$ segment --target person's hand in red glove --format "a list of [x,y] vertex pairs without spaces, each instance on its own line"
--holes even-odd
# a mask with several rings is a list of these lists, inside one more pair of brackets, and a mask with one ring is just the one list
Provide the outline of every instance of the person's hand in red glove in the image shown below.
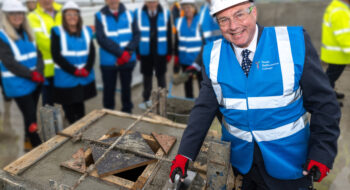
[[185,157],[179,154],[178,154],[172,162],[172,164],[170,174],[169,176],[172,182],[174,182],[176,174],[179,174],[182,179],[186,178],[187,177],[187,173],[188,163],[189,163],[188,158]]
[[171,58],[172,60],[172,55],[166,55],[166,61],[167,63],[170,62]]
[[312,160],[308,160],[305,165],[304,168],[303,175],[311,175],[313,176],[313,180],[317,182],[321,182],[323,178],[327,176],[330,170],[327,166],[319,162]]
[[84,68],[79,69],[77,68],[74,73],[75,76],[80,77],[87,77],[89,74],[89,72]]
[[44,82],[44,77],[37,71],[32,71],[31,74],[31,79],[33,82],[42,83]]
[[175,73],[179,73],[180,69],[179,58],[178,56],[174,56],[174,63],[173,72]]
[[124,51],[121,56],[117,59],[117,65],[120,66],[124,65],[125,63],[129,62],[129,61],[131,57],[130,53],[128,51]]

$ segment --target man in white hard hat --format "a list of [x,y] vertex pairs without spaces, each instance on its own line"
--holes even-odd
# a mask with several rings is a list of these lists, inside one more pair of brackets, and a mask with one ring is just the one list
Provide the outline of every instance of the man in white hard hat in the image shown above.
[[[176,174],[185,177],[189,160],[194,161],[198,153],[213,119],[218,111],[221,115],[222,131],[222,140],[231,142],[231,163],[235,173],[243,175],[242,189],[286,190],[307,189],[311,184],[312,175],[315,181],[321,181],[328,173],[334,161],[337,151],[337,141],[339,134],[340,109],[336,97],[320,64],[318,56],[312,45],[309,35],[300,27],[263,27],[256,24],[257,18],[257,11],[254,3],[244,0],[213,0],[210,14],[216,17],[224,38],[205,45],[203,52],[203,58],[204,66],[202,70],[203,80],[199,96],[191,113],[187,127],[184,132],[177,155],[171,167],[170,177],[173,181]],[[311,114],[310,121],[306,112]]]
[[29,12],[31,12],[35,10],[37,5],[37,1],[35,0],[26,0],[25,3],[27,7]]
[[158,0],[145,0],[145,4],[139,9],[135,11],[135,15],[136,21],[141,32],[141,39],[139,43],[138,49],[138,53],[141,63],[141,72],[143,75],[143,86],[144,86],[142,95],[145,103],[149,100],[151,94],[152,88],[152,80],[154,70],[157,80],[158,86],[162,88],[166,88],[166,80],[165,75],[167,68],[167,62],[169,62],[171,58],[172,52],[172,34],[171,27],[170,12],[162,6],[160,4]]

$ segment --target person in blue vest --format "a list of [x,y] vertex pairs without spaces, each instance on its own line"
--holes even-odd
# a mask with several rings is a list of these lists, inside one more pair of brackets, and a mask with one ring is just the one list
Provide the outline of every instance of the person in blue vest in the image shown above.
[[93,70],[93,66],[95,61],[95,50],[92,38],[92,32],[91,28],[84,26],[79,7],[74,1],[67,1],[62,8],[62,25],[60,26],[53,27],[51,31],[51,53],[55,63],[54,88],[54,94],[53,98],[54,102],[61,104],[66,117],[70,124],[74,123],[85,115],[85,110],[84,101],[96,96],[95,75]]
[[135,11],[135,18],[141,33],[141,37],[138,48],[138,54],[140,58],[141,64],[141,72],[143,75],[143,94],[142,94],[144,102],[148,101],[150,97],[152,88],[152,84],[153,72],[154,70],[157,79],[158,87],[166,88],[166,80],[165,75],[167,68],[167,62],[169,62],[172,56],[172,34],[171,27],[170,12],[159,4],[158,0],[145,0],[145,5]]
[[201,32],[206,43],[222,38],[222,35],[218,24],[215,18],[210,15],[210,8],[211,0],[206,0],[206,3],[202,5],[202,6],[200,10],[200,26]]
[[188,98],[193,98],[193,76],[196,75],[200,87],[201,76],[199,72],[201,68],[195,61],[196,57],[199,55],[203,41],[201,36],[199,22],[200,18],[195,5],[195,0],[181,0],[181,7],[184,12],[184,16],[176,20],[176,29],[175,48],[174,69],[174,73],[178,73],[181,67],[183,72],[191,71],[191,74],[189,78],[185,83],[184,87],[185,91],[185,96]]
[[43,62],[42,57],[35,44],[33,35],[25,14],[27,11],[26,7],[18,0],[7,0],[3,2],[2,8],[3,14],[1,19],[2,29],[0,29],[0,60],[1,80],[4,92],[7,97],[14,99],[22,114],[24,119],[26,141],[29,141],[32,147],[35,147],[41,144],[41,140],[37,132],[38,129],[36,116],[38,100],[40,95],[41,87],[44,81],[43,72]]
[[136,61],[136,49],[139,44],[140,36],[140,32],[132,14],[131,11],[127,10],[124,4],[119,2],[119,0],[106,0],[106,5],[100,11],[96,13],[95,18],[96,37],[99,45],[101,72],[102,72],[103,88],[103,108],[114,109],[115,107],[115,93],[117,81],[117,75],[119,75],[121,86],[121,93],[122,111],[124,112],[131,113],[133,106],[131,99],[131,88],[132,74]]
[[204,67],[202,69],[203,81],[200,93],[191,112],[188,125],[183,134],[177,155],[172,163],[170,177],[173,181],[176,173],[185,178],[188,163],[195,160],[214,117],[219,111],[222,128],[222,140],[231,142],[231,156],[230,160],[235,174],[243,176],[242,189],[247,190],[263,189],[270,190],[285,190],[308,189],[312,184],[312,180],[320,182],[330,172],[337,152],[337,141],[340,132],[339,125],[341,115],[340,108],[333,90],[322,68],[316,51],[311,42],[310,37],[302,27],[265,27],[257,25],[257,11],[254,3],[247,0],[213,0],[210,14],[216,17],[224,38],[211,42],[204,47],[203,54]]

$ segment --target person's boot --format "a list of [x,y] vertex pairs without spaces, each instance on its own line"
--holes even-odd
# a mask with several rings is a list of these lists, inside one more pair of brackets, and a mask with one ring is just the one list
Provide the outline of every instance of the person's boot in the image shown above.
[[24,151],[27,152],[28,152],[33,149],[33,147],[28,137],[25,137],[24,146]]
[[36,123],[33,123],[29,126],[28,131],[29,132],[28,135],[29,139],[33,147],[33,148],[41,144],[42,142],[40,138],[38,132],[37,134],[38,128]]
[[343,99],[345,97],[344,93],[340,93],[336,91],[335,91],[337,99]]

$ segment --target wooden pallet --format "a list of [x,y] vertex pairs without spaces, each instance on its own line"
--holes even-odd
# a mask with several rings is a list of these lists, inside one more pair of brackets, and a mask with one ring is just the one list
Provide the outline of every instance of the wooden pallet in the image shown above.
[[[42,185],[44,189],[48,189],[48,180],[57,180],[63,184],[72,185],[72,179],[66,179],[65,176],[78,179],[81,174],[74,171],[62,168],[59,166],[61,162],[68,160],[73,153],[79,149],[74,147],[80,147],[84,144],[81,142],[73,143],[69,137],[57,135],[50,139],[18,159],[6,166],[3,170],[14,176],[21,177],[26,181]],[[151,147],[156,152],[156,156],[172,159],[175,157],[183,131],[187,127],[183,124],[179,124],[162,117],[150,114],[149,117],[142,118],[138,128],[134,131],[139,131]],[[82,183],[78,189],[87,189],[83,185],[94,184],[101,185],[105,189],[115,189],[112,185],[116,185],[124,189],[153,189],[162,185],[155,186],[155,181],[166,181],[171,163],[157,161],[154,163],[148,164],[136,181],[131,181],[117,176],[111,175],[104,177],[99,177],[96,171],[92,172],[86,181]],[[128,114],[121,112],[104,109],[92,111],[83,118],[61,132],[73,136],[77,134],[92,135],[97,132],[96,128],[104,130],[104,134],[113,127],[100,124],[105,121],[112,121],[113,124],[118,125],[119,121],[130,122],[134,121],[141,116]],[[169,153],[169,155],[164,155],[163,151],[155,141],[151,135],[152,129],[149,129],[149,125],[156,129],[157,132],[166,134],[167,131],[171,131],[168,135],[176,136],[177,140],[175,146]],[[201,173],[201,181],[205,181],[207,166],[207,162],[206,158],[208,149],[208,142],[203,146],[195,164],[190,164],[190,169]],[[63,158],[57,163],[49,163],[52,157],[60,151],[64,151],[68,147],[70,148],[69,157]],[[41,171],[41,165],[57,168],[57,175],[47,176],[48,171]],[[93,182],[93,178],[102,182],[106,182],[106,184]],[[38,170],[42,177],[33,176]],[[123,129],[119,125],[119,130]],[[204,183],[201,187],[205,187]],[[142,126],[147,125],[148,127]]]

